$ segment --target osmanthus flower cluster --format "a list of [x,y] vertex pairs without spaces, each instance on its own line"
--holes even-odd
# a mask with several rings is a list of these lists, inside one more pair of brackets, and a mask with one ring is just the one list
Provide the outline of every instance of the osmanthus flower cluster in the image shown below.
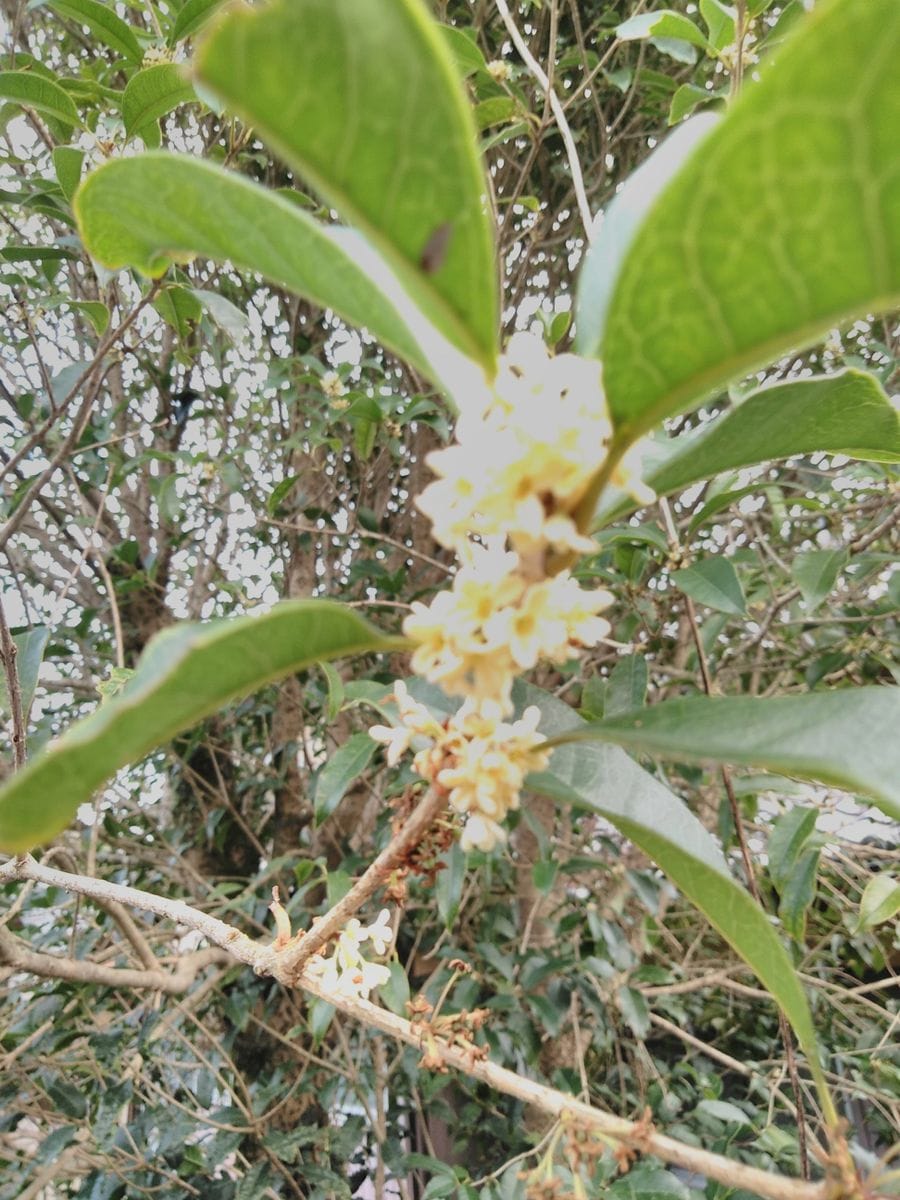
[[[541,660],[562,664],[603,639],[611,627],[600,614],[613,600],[606,590],[585,591],[567,569],[550,572],[549,559],[596,551],[596,544],[580,531],[574,515],[604,459],[613,431],[602,388],[599,363],[569,354],[552,356],[539,338],[523,333],[512,337],[491,390],[468,402],[458,418],[455,444],[431,454],[426,461],[438,477],[416,501],[432,522],[435,539],[456,553],[460,564],[450,589],[439,593],[429,605],[414,603],[403,632],[417,644],[411,660],[414,671],[465,702],[454,716],[442,724],[410,697],[402,682],[393,687],[400,720],[397,728],[375,726],[370,735],[388,746],[389,764],[414,747],[413,768],[423,779],[447,791],[451,807],[465,816],[462,847],[489,850],[504,839],[503,818],[518,805],[524,775],[547,764],[535,708],[511,724],[513,680]],[[612,473],[612,481],[646,500],[653,497],[633,479],[626,459]]]
[[315,976],[327,990],[337,996],[367,998],[371,990],[386,983],[390,977],[389,967],[369,961],[363,955],[362,946],[367,940],[377,955],[383,956],[393,942],[393,932],[390,925],[388,909],[383,909],[374,923],[364,927],[357,918],[352,918],[339,934],[330,957],[312,956],[307,965],[307,971]]

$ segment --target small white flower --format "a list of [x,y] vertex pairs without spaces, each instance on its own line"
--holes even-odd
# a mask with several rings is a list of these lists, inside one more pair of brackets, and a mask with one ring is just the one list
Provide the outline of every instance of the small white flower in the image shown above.
[[346,390],[343,382],[339,374],[333,370],[329,370],[324,373],[321,379],[321,387],[323,394],[333,400],[338,400],[344,396]]
[[377,954],[384,955],[393,941],[393,932],[390,921],[390,914],[388,909],[382,909],[379,914],[376,921],[366,928],[366,934]]

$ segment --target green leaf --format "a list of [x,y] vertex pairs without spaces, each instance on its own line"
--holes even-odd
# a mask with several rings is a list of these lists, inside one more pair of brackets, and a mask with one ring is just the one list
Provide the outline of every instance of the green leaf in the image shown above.
[[647,1002],[642,993],[631,987],[623,986],[617,990],[618,1005],[624,1019],[637,1039],[642,1040],[646,1037],[650,1027],[650,1014]]
[[717,98],[716,93],[693,84],[684,84],[679,87],[673,96],[670,105],[667,123],[671,126],[677,124],[696,109],[700,104],[704,104]]
[[77,188],[80,180],[85,151],[79,148],[71,146],[54,147],[52,157],[57,179],[66,198],[70,203]]
[[260,615],[204,624],[182,623],[152,638],[134,675],[121,692],[42,751],[0,791],[0,846],[9,851],[22,851],[54,837],[71,820],[80,804],[87,801],[118,769],[137,760],[235,698],[249,694],[265,684],[325,659],[403,647],[401,639],[387,637],[352,611],[334,602],[314,600],[287,601]]
[[202,314],[202,307],[192,290],[178,285],[174,285],[161,290],[153,302],[153,307],[168,324],[177,331],[179,337],[183,340],[189,335],[192,324],[199,320]]
[[683,1182],[670,1172],[660,1167],[641,1162],[624,1177],[616,1179],[609,1188],[604,1191],[604,1196],[612,1200],[696,1200],[697,1193],[687,1187]]
[[458,841],[454,841],[450,849],[444,856],[446,865],[435,877],[434,892],[439,918],[443,921],[445,929],[449,930],[454,924],[461,899],[466,870],[466,856]]
[[671,10],[661,10],[656,12],[640,14],[629,19],[617,26],[615,32],[617,38],[622,41],[641,40],[655,38],[685,41],[706,50],[707,40],[701,31],[689,18]]
[[637,654],[632,654],[619,659],[609,676],[603,711],[605,716],[609,717],[641,708],[644,703],[648,679],[648,671],[645,656]]
[[363,247],[348,231],[320,225],[294,204],[234,174],[193,158],[160,152],[109,162],[87,177],[76,194],[74,208],[83,241],[90,254],[109,269],[132,265],[147,275],[160,276],[172,262],[198,255],[251,271],[335,311],[353,324],[367,327],[385,345],[431,375],[429,363],[397,309],[358,264]]
[[187,78],[182,67],[172,64],[163,63],[148,67],[136,73],[126,85],[122,98],[122,113],[127,137],[139,137],[149,146],[157,147],[159,143],[158,120],[181,104],[196,99],[193,87]]
[[408,1016],[407,1004],[410,998],[410,989],[408,977],[401,963],[394,961],[387,964],[390,972],[390,978],[387,983],[380,985],[378,989],[378,995],[389,1010],[400,1016]]
[[246,334],[248,327],[248,316],[228,300],[216,293],[205,289],[193,288],[190,293],[196,298],[212,319],[215,325],[234,343],[240,342]]
[[[887,310],[900,303],[900,197],[895,177],[884,169],[893,160],[900,110],[895,65],[900,49],[900,7],[892,0],[823,0],[801,22],[757,83],[748,82],[737,101],[655,200],[614,279],[603,281],[612,294],[606,315],[587,304],[578,313],[581,351],[601,357],[608,399],[622,443],[787,351],[810,345],[830,329],[865,314]],[[604,269],[592,250],[585,268],[588,275]]]
[[225,0],[188,0],[178,12],[168,38],[169,45],[173,46],[183,39],[191,36],[204,26],[207,22],[222,5]]
[[369,765],[378,745],[367,733],[360,732],[354,734],[334,752],[318,776],[315,795],[315,824],[320,824],[333,813],[350,787]]
[[701,16],[708,29],[708,40],[713,50],[717,53],[736,41],[736,12],[734,8],[724,4],[719,0],[699,0],[699,7]]
[[457,72],[461,77],[465,78],[477,71],[486,69],[486,61],[474,38],[470,37],[463,29],[455,26],[440,25],[439,30],[452,55]]
[[53,81],[28,71],[0,71],[0,101],[9,101],[34,110],[56,120],[67,129],[81,123],[74,103],[66,91]]
[[892,919],[900,910],[900,880],[892,877],[885,872],[881,872],[873,877],[866,886],[860,901],[859,914],[856,931],[866,930]]
[[111,8],[97,0],[47,0],[47,5],[63,16],[70,18],[79,24],[88,27],[101,42],[135,64],[142,62],[142,52],[132,29]]
[[849,561],[849,554],[845,548],[831,550],[823,549],[803,552],[795,556],[790,573],[800,589],[808,612],[812,613],[831,592],[839,575]]
[[766,769],[859,792],[873,800],[889,816],[900,820],[900,687],[874,686],[762,699],[750,697],[695,697],[664,702],[635,713],[586,726],[578,736],[593,738],[687,762],[724,762]]
[[[851,368],[831,375],[766,385],[749,393],[743,401],[689,435],[647,444],[642,478],[659,496],[675,493],[698,481],[707,480],[720,473],[771,460],[824,451],[880,462],[900,462],[900,415],[873,374]],[[612,489],[605,497],[595,519],[602,524],[637,506],[633,500]]]
[[68,300],[64,302],[71,308],[83,313],[97,333],[101,335],[105,332],[109,324],[110,314],[106,305],[100,301],[90,301]]
[[814,833],[818,811],[814,808],[797,805],[787,811],[774,822],[768,848],[768,868],[769,874],[777,890],[783,892],[798,860],[809,838]]
[[471,110],[446,42],[418,0],[304,0],[277,0],[263,7],[234,9],[213,30],[198,53],[198,77],[266,141],[383,254],[413,298],[431,320],[457,348],[491,369],[497,352],[498,300],[492,226],[484,199],[489,189],[479,160]]
[[[786,1013],[822,1089],[815,1034],[806,997],[782,943],[764,912],[731,874],[717,844],[685,804],[620,750],[586,741],[598,727],[586,724],[563,702],[535,688],[519,684],[514,694],[519,708],[536,703],[542,711],[541,731],[552,739],[577,739],[579,744],[566,744],[559,740],[547,771],[528,776],[528,789],[600,813],[657,863],[754,971]],[[641,721],[665,705],[659,705],[641,712]]]
[[718,556],[698,561],[689,567],[671,572],[670,579],[677,588],[697,602],[718,611],[734,615],[743,615],[746,611],[746,603],[742,587],[732,562],[722,556]]
[[[44,653],[49,636],[49,628],[42,626],[37,626],[33,628],[13,635],[13,641],[16,647],[16,664],[23,716],[27,721]],[[0,670],[0,712],[10,714],[10,703],[5,670]]]
[[787,932],[798,943],[802,942],[805,936],[807,911],[815,898],[817,873],[821,848],[820,844],[816,843],[808,846],[798,858],[793,871],[786,883],[779,905],[779,915]]

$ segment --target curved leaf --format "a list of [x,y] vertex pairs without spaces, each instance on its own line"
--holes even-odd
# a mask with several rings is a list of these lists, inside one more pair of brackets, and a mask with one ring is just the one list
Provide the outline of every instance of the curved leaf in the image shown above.
[[[867,372],[851,368],[826,376],[768,384],[750,393],[742,402],[693,433],[661,442],[649,442],[642,473],[645,482],[659,495],[673,494],[700,480],[707,480],[725,471],[823,450],[865,460],[889,463],[900,462],[900,415],[876,378]],[[606,493],[594,520],[601,524],[637,506],[632,499],[613,489]]]
[[536,688],[526,686],[517,692],[522,705],[537,704],[542,713],[540,730],[559,743],[578,740],[578,744],[558,744],[547,771],[528,776],[528,788],[601,814],[657,863],[751,968],[786,1013],[825,1097],[828,1093],[820,1077],[815,1033],[806,997],[781,940],[764,912],[732,875],[716,842],[681,800],[619,750],[581,740],[590,737],[591,728],[564,703]]
[[335,311],[353,324],[367,327],[380,341],[428,374],[434,374],[403,318],[359,264],[366,260],[359,244],[347,238],[349,231],[323,226],[288,200],[219,167],[185,156],[159,152],[109,162],[85,178],[75,197],[74,208],[85,247],[99,262],[110,268],[133,266],[147,275],[160,276],[172,262],[196,254],[247,269]]
[[159,138],[155,123],[162,117],[184,102],[196,100],[196,96],[181,67],[170,63],[162,63],[145,68],[138,72],[129,80],[122,97],[122,112],[126,133],[129,137],[138,136],[148,143],[158,144]]
[[47,4],[57,12],[90,29],[100,41],[133,63],[141,63],[143,55],[133,30],[111,8],[97,0],[47,0]]
[[198,53],[198,77],[266,141],[380,251],[431,321],[460,349],[490,369],[496,356],[498,307],[492,231],[486,201],[488,187],[479,160],[471,112],[447,45],[419,0],[277,0],[260,8],[233,9],[213,30]]
[[0,791],[0,847],[18,853],[52,837],[70,822],[78,808],[120,768],[136,760],[234,699],[315,662],[361,653],[396,649],[406,644],[379,631],[350,609],[330,601],[302,600],[284,602],[263,615],[205,624],[184,623],[166,630],[150,641],[136,671],[120,694],[71,728],[19,772]]
[[192,35],[205,25],[219,7],[223,4],[225,0],[188,0],[178,12],[172,27],[168,40],[170,45],[174,45],[178,42]]
[[35,110],[58,121],[67,128],[81,124],[76,106],[65,90],[52,80],[28,71],[0,71],[0,100],[13,102]]
[[859,315],[888,309],[900,302],[900,179],[896,171],[896,131],[900,123],[900,90],[896,85],[896,63],[900,48],[900,9],[894,0],[823,0],[798,26],[755,85],[751,83],[655,201],[616,278],[605,324],[578,312],[590,326],[586,349],[602,357],[609,404],[625,441],[783,353],[812,343],[828,330]]
[[762,699],[751,697],[693,697],[665,702],[635,712],[581,727],[576,738],[603,741],[688,762],[714,761],[752,766],[841,787],[868,796],[888,815],[900,821],[900,687],[874,686]]

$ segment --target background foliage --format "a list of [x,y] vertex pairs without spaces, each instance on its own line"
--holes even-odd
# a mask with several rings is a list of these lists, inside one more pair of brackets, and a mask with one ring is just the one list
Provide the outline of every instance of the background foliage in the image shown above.
[[[423,456],[448,436],[449,415],[418,373],[332,315],[244,272],[196,258],[152,286],[92,264],[76,235],[71,200],[82,171],[124,151],[162,144],[228,166],[327,221],[304,181],[174,68],[215,6],[206,0],[112,8],[87,0],[5,5],[2,124],[0,395],[2,422],[4,605],[15,626],[32,705],[29,752],[98,702],[156,634],[177,619],[241,615],[282,598],[337,597],[393,631],[407,606],[445,583],[450,563],[408,501],[428,479]],[[181,997],[121,992],[3,971],[1,1196],[517,1196],[545,1127],[532,1111],[469,1082],[419,1070],[417,1057],[237,967],[208,963]],[[532,796],[503,856],[451,855],[432,886],[413,886],[402,924],[389,1006],[420,990],[451,1008],[486,1006],[491,1056],[626,1116],[650,1112],[673,1135],[768,1167],[800,1172],[798,1127],[775,1008],[711,927],[604,819]],[[835,439],[831,450],[699,479],[670,462],[671,520],[655,505],[604,529],[580,575],[616,593],[613,639],[576,670],[540,670],[533,680],[593,720],[705,689],[688,611],[693,605],[714,689],[730,697],[794,694],[897,681],[896,470],[832,452],[862,446]],[[409,779],[377,764],[360,700],[405,668],[400,654],[304,671],[235,705],[121,774],[49,853],[56,864],[182,898],[263,935],[272,884],[278,882],[299,922],[334,898],[389,836],[390,805]],[[895,984],[898,946],[886,882],[898,859],[895,827],[850,795],[745,768],[732,781],[765,904],[779,919],[810,997],[836,1095],[861,1159],[882,1153],[896,1136],[900,1095]],[[673,124],[698,105],[717,107],[802,12],[802,5],[755,2],[748,60],[735,58],[726,5],[676,3],[664,19],[635,3],[522,3],[515,18],[565,105],[593,210],[602,209]],[[504,331],[539,324],[552,346],[569,345],[569,300],[585,241],[559,129],[491,4],[435,4],[467,83],[491,173],[505,286]],[[5,927],[38,949],[114,965],[134,963],[133,943],[109,913],[37,887],[12,905]],[[860,321],[808,353],[778,362],[764,381],[792,381],[821,368],[867,368],[889,388],[897,379],[898,326],[894,318]],[[645,760],[735,857],[734,816],[717,770],[675,757]],[[725,1190],[644,1165],[619,1182],[600,1165],[614,1195]],[[669,433],[699,432],[740,393],[738,388],[669,423]],[[150,942],[164,963],[195,948],[179,931],[155,925]],[[819,1112],[802,1070],[803,1129],[817,1136]]]

